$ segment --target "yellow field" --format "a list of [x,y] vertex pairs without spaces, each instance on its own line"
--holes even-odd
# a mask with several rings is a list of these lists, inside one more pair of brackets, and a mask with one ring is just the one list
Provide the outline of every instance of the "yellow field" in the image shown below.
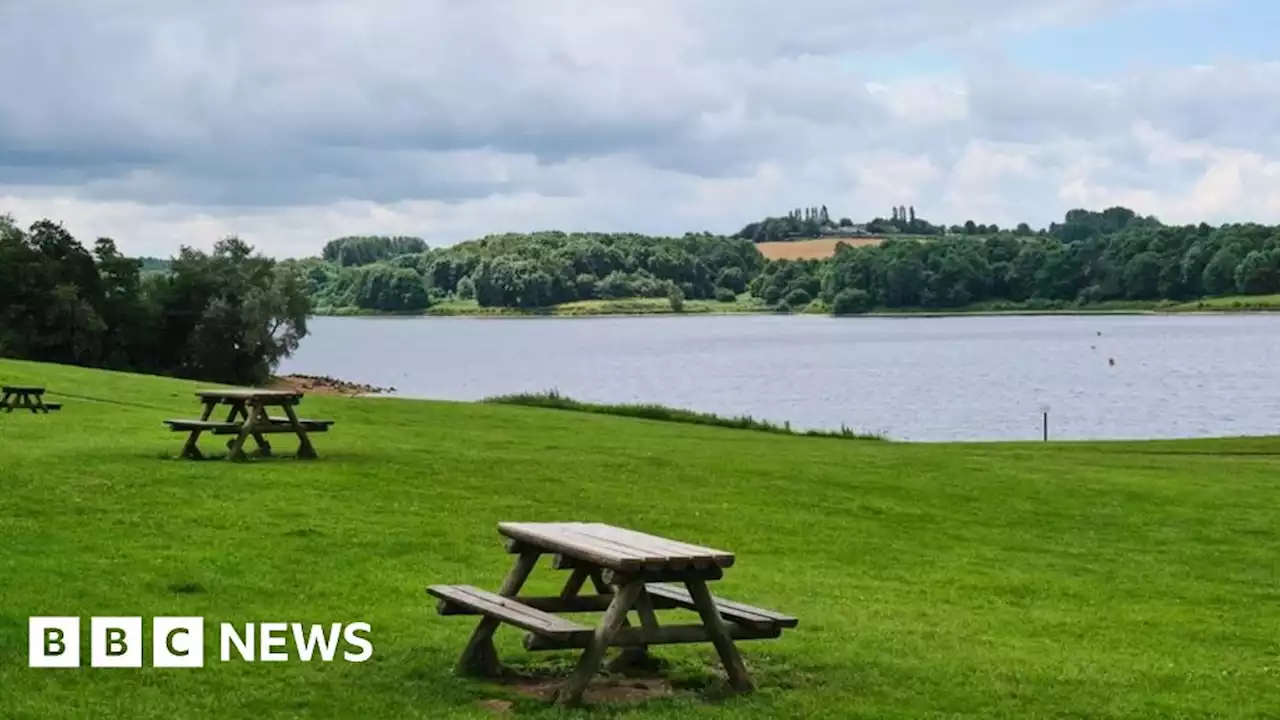
[[808,259],[820,259],[833,257],[837,243],[844,243],[851,246],[873,245],[881,243],[884,238],[880,237],[850,237],[846,238],[828,238],[798,241],[782,241],[758,243],[757,247],[764,256],[771,260],[785,259],[789,260]]

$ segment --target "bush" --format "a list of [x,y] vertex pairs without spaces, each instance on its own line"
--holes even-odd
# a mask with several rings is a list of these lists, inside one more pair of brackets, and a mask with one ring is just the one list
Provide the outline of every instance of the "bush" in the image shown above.
[[747,281],[745,273],[739,268],[735,266],[730,266],[721,271],[717,279],[717,283],[720,287],[728,289],[735,294],[742,292],[746,289]]
[[871,296],[865,290],[851,288],[840,291],[834,299],[832,310],[835,315],[849,315],[867,313],[871,308]]
[[670,305],[672,311],[678,313],[682,312],[684,308],[685,295],[683,290],[677,286],[673,286],[670,290],[668,297]]
[[715,291],[715,300],[722,302],[731,303],[736,301],[737,297],[736,293],[731,289],[724,287],[718,287]]
[[797,288],[786,294],[785,302],[792,307],[801,307],[806,306],[811,302],[812,298],[810,294],[805,290],[801,288]]
[[778,303],[774,308],[776,312],[783,314],[787,314],[791,312],[792,308],[790,304],[785,300]]

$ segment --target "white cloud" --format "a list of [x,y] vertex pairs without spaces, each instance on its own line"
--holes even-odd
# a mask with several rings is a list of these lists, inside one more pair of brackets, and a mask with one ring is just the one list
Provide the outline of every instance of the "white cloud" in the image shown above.
[[866,218],[905,203],[938,222],[1048,223],[1070,207],[1127,204],[1170,221],[1280,220],[1280,63],[1177,68],[1089,81],[988,62],[941,75],[877,79],[853,70],[847,54],[904,53],[921,46],[957,53],[989,47],[1000,34],[1180,0],[791,0],[651,0],[640,5],[569,0],[511,0],[471,3],[419,0],[231,0],[224,2],[133,0],[99,12],[76,0],[49,0],[0,4],[0,84],[0,209],[28,222],[44,216],[62,220],[80,237],[114,236],[127,252],[165,255],[182,243],[204,247],[233,232],[280,256],[314,253],[326,239],[349,233],[407,233],[441,244],[492,232],[549,228],[647,231],[734,230],[749,220],[797,206],[826,203],[836,215]]

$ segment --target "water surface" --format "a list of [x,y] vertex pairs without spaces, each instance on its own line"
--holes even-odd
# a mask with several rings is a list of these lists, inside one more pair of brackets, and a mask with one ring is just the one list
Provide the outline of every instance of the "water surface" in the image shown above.
[[1236,315],[848,318],[752,315],[502,319],[452,318],[314,318],[300,349],[280,371],[324,375],[398,389],[406,397],[473,400],[498,394],[555,389],[577,399],[611,402],[652,402],[725,414],[746,414],[808,428],[854,427],[902,440],[968,440],[1035,439],[1041,437],[1041,406],[1050,406],[1050,434],[1056,438],[1157,438],[1280,433],[1277,363],[1280,359],[1280,315]]

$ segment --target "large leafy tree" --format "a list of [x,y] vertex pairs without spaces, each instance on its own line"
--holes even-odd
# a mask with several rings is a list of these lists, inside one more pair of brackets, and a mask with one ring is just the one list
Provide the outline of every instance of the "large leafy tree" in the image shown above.
[[308,268],[300,263],[279,263],[254,253],[251,247],[234,237],[219,242],[210,254],[184,247],[176,259],[146,274],[141,261],[123,256],[112,238],[99,238],[90,252],[61,225],[42,219],[23,232],[9,216],[0,216],[0,356],[183,376],[246,385],[266,381],[281,359],[294,351],[307,331],[306,319],[311,311]]
[[209,254],[185,246],[171,264],[170,271],[156,287],[162,320],[163,364],[175,374],[229,383],[259,383],[267,380],[279,361],[294,351],[307,332],[306,320],[311,310],[307,278],[297,265],[282,264],[260,255],[240,239],[233,237],[218,242]]

